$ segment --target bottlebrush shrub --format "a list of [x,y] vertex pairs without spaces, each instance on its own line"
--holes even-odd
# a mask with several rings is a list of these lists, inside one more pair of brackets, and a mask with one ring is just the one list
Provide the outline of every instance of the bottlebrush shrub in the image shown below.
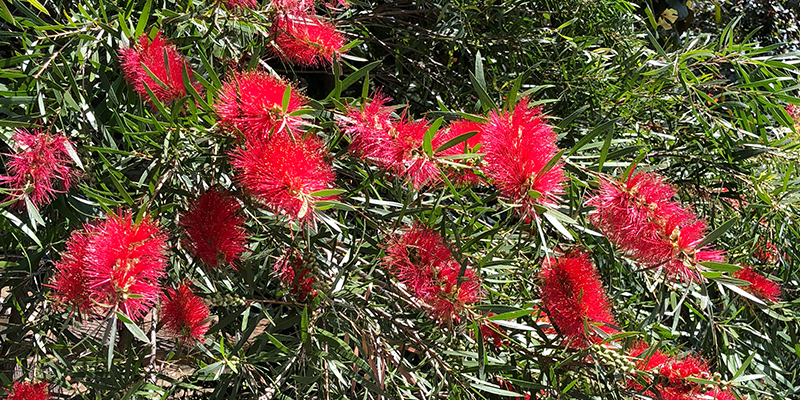
[[785,108],[793,98],[797,60],[777,46],[765,50],[732,25],[698,36],[694,28],[678,43],[656,46],[627,2],[549,2],[546,14],[527,2],[360,2],[345,10],[308,0],[245,2],[52,1],[42,2],[15,1],[0,9],[5,44],[0,54],[0,177],[0,397],[23,394],[30,381],[63,399],[243,398],[296,399],[722,399],[793,398],[799,385],[794,338],[800,336],[800,314],[796,309],[798,271],[798,146]]

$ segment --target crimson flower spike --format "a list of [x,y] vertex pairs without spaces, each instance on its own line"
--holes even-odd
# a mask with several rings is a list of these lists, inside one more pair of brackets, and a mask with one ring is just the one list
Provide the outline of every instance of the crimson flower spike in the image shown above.
[[698,248],[705,235],[706,222],[674,200],[677,191],[671,186],[665,183],[661,177],[653,173],[639,172],[620,182],[603,179],[600,183],[600,189],[587,201],[587,205],[595,207],[595,211],[590,215],[590,220],[609,240],[617,245],[628,255],[648,268],[663,269],[668,277],[678,278],[686,282],[702,279],[697,270],[698,262],[711,261],[720,262],[724,261],[723,252],[706,247]]
[[241,206],[236,198],[231,193],[220,188],[216,187],[205,192],[198,198],[190,201],[186,212],[182,214],[180,224],[185,234],[184,244],[198,258],[209,267],[218,267],[221,263],[230,264],[239,261],[246,249],[245,245],[247,238]]
[[[529,108],[529,98],[523,98],[511,111],[492,111],[489,121],[483,127],[481,134],[483,145],[481,152],[485,152],[483,172],[499,188],[501,195],[522,206],[521,211],[535,217],[538,213],[534,209],[534,205],[554,205],[560,202],[560,197],[564,192],[562,183],[566,180],[561,164],[557,164],[546,170],[549,162],[558,152],[556,141],[557,136],[551,127],[544,122],[545,117],[541,113],[541,107]],[[538,196],[531,195],[533,191],[538,192]]]
[[14,382],[11,390],[6,400],[49,400],[51,397],[47,389],[47,383],[43,382],[35,383],[35,384],[27,382]]
[[[183,55],[179,53],[176,47],[163,38],[161,32],[157,32],[152,42],[147,35],[142,35],[132,47],[124,48],[119,50],[119,58],[125,80],[131,85],[134,91],[144,98],[146,102],[152,102],[146,88],[149,88],[160,102],[165,103],[184,97],[187,93],[184,85],[183,72],[185,67],[190,82],[194,75]],[[191,83],[196,91],[201,92],[204,88],[198,83]]]
[[541,292],[542,301],[548,312],[550,320],[565,338],[568,347],[577,348],[583,348],[601,340],[591,329],[590,324],[603,324],[598,327],[609,334],[617,331],[609,325],[616,324],[611,312],[611,306],[608,301],[599,276],[587,253],[574,253],[560,257],[547,259],[545,268],[539,273],[542,281]]
[[76,172],[70,165],[72,161],[70,153],[74,153],[74,146],[68,138],[60,134],[50,135],[41,130],[28,131],[23,129],[18,129],[12,138],[14,143],[13,148],[16,152],[12,154],[6,154],[10,159],[6,164],[8,176],[0,176],[0,183],[8,187],[11,193],[10,197],[19,200],[14,206],[18,208],[24,207],[28,198],[35,208],[48,203],[54,198],[56,193],[66,192],[75,180]]
[[272,25],[272,34],[275,48],[272,52],[283,60],[295,64],[308,66],[327,65],[332,64],[334,56],[338,56],[340,50],[346,42],[344,36],[338,31],[334,25],[314,15],[306,13],[294,14],[279,13]]
[[192,291],[187,283],[183,283],[176,289],[168,288],[166,292],[161,294],[161,309],[160,318],[164,323],[165,329],[178,337],[181,343],[185,344],[189,344],[195,341],[202,342],[205,334],[208,330],[210,325],[209,320],[210,312],[208,306],[197,296]]

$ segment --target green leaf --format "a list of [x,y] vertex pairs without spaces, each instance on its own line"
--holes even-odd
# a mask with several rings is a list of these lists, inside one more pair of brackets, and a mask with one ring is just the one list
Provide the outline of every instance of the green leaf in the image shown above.
[[347,190],[341,189],[323,189],[325,190],[321,190],[310,193],[309,196],[314,197],[325,197],[338,195],[347,192]]
[[[49,12],[45,9],[43,5],[37,0],[25,0],[33,6],[40,11],[44,13],[48,16],[50,16]],[[7,1],[5,0],[0,0],[1,1]]]
[[361,68],[347,76],[341,83],[341,90],[343,91],[355,83],[360,79],[368,74],[368,72],[375,68],[383,62],[379,60],[380,61],[375,61]]
[[439,117],[439,118],[435,120],[427,130],[424,136],[423,141],[423,149],[429,157],[433,157],[433,153],[432,142],[434,136],[443,122],[443,117]]
[[292,85],[287,85],[287,86],[284,91],[282,101],[282,112],[285,114],[288,110],[290,103],[292,91]]
[[437,154],[441,152],[457,145],[464,142],[473,137],[479,133],[478,131],[471,131],[462,134],[458,136],[451,139],[434,150],[434,154]]
[[482,108],[486,113],[490,110],[496,110],[497,106],[488,94],[485,87],[485,83],[481,85],[477,77],[472,73],[470,73],[470,80],[474,90],[478,96],[481,103]]
[[470,387],[476,390],[486,392],[500,396],[509,396],[513,398],[522,396],[521,394],[503,389],[500,388],[490,383],[486,382],[487,383],[470,383]]
[[489,317],[488,320],[510,320],[525,316],[532,314],[536,310],[530,309],[523,309],[521,310],[513,311],[500,314]]
[[741,267],[737,265],[730,264],[718,262],[700,262],[700,266],[701,265],[711,270],[725,272],[733,272],[737,271],[741,269]]
[[141,14],[135,29],[134,38],[138,38],[144,31],[147,25],[149,18],[152,4],[152,0],[147,0],[143,9],[142,10]]
[[608,153],[613,136],[614,130],[610,129],[605,139],[598,162],[598,172],[602,172],[602,168],[605,161],[608,155]]
[[142,330],[131,320],[124,314],[116,311],[116,316],[125,326],[133,335],[136,338],[145,343],[150,344],[150,341]]
[[730,229],[730,228],[739,221],[738,217],[734,217],[724,223],[719,227],[709,234],[699,243],[695,247],[695,249],[700,249],[707,245],[712,243]]

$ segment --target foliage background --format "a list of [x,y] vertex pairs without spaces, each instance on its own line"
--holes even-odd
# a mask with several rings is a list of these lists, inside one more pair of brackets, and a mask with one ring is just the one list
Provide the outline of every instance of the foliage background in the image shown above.
[[[536,327],[537,275],[545,252],[580,245],[592,251],[622,328],[668,350],[700,353],[742,395],[752,398],[791,398],[797,395],[799,344],[795,260],[799,260],[797,131],[784,106],[798,103],[796,6],[789,1],[697,2],[695,22],[677,44],[656,37],[642,4],[620,1],[421,1],[357,2],[336,13],[321,5],[356,44],[337,66],[315,70],[297,69],[268,57],[270,10],[229,12],[211,2],[155,0],[116,2],[89,0],[30,2],[4,0],[0,40],[0,132],[7,143],[15,128],[40,126],[67,134],[77,143],[84,170],[79,186],[37,212],[0,208],[0,283],[3,290],[2,386],[25,375],[49,380],[53,392],[64,398],[367,398],[508,398],[504,389],[546,398],[633,398],[619,369],[603,363],[587,363],[583,353],[562,349]],[[291,230],[251,203],[246,207],[251,229],[250,256],[239,270],[207,274],[181,248],[175,216],[204,183],[231,184],[230,168],[225,155],[232,142],[218,134],[211,103],[230,66],[268,68],[299,82],[314,99],[316,124],[333,153],[343,204],[329,210],[316,231]],[[346,156],[347,143],[334,124],[335,114],[378,88],[417,115],[453,119],[461,112],[481,114],[527,93],[544,106],[558,132],[570,180],[560,209],[537,227],[516,218],[489,187],[416,192]],[[217,316],[207,345],[187,350],[160,339],[156,348],[121,334],[118,343],[110,348],[101,322],[93,335],[78,334],[75,321],[51,309],[44,286],[69,234],[87,220],[120,206],[152,214],[172,233],[171,280],[193,279]],[[690,289],[643,274],[588,224],[583,200],[596,184],[595,172],[617,175],[633,165],[662,173],[679,189],[680,198],[716,228],[735,217],[736,221],[716,242],[732,263],[752,264],[755,246],[771,241],[785,253],[777,266],[765,270],[784,284],[783,303],[762,308],[713,281]],[[419,219],[437,227],[465,260],[480,270],[488,295],[480,310],[519,316],[506,326],[518,344],[498,352],[471,340],[472,323],[444,329],[424,316],[380,267],[381,239],[404,222]],[[188,99],[181,105],[150,107],[122,80],[116,55],[134,36],[161,28],[186,56],[206,90],[204,98]],[[294,303],[270,275],[272,262],[287,247],[310,249],[317,259],[321,294],[312,305]]]

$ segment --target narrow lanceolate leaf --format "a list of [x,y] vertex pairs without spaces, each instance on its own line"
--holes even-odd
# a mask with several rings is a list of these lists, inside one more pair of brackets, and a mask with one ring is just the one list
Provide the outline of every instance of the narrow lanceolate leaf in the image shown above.
[[428,156],[432,157],[434,153],[433,151],[432,142],[433,138],[441,125],[443,121],[443,117],[440,117],[433,122],[426,132],[424,136],[423,145],[423,149]]
[[119,312],[116,312],[116,316],[125,326],[133,335],[137,339],[145,343],[150,344],[150,341],[142,330],[131,320],[125,315]]
[[695,248],[701,248],[712,243],[726,232],[735,224],[738,222],[738,217],[734,217],[724,223],[719,227],[712,232],[707,235],[702,241],[695,246]]

